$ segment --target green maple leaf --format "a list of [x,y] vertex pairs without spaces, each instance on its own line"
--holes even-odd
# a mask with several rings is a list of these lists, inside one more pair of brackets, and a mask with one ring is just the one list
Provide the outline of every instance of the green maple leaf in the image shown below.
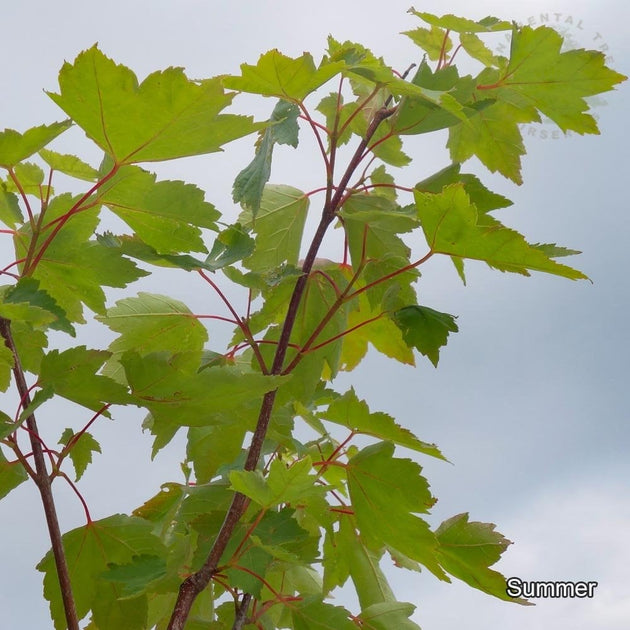
[[472,33],[495,32],[510,30],[513,28],[513,24],[491,16],[488,16],[480,20],[476,21],[467,18],[463,18],[450,14],[439,16],[426,12],[418,12],[412,8],[408,12],[418,17],[427,23],[446,30],[462,33]]
[[[111,564],[122,565],[133,564],[135,558],[143,556],[162,556],[166,551],[159,539],[153,535],[151,523],[142,519],[118,514],[98,521],[94,521],[64,534],[62,538],[69,569],[74,599],[78,617],[82,619],[91,609],[97,627],[115,627],[127,630],[139,630],[147,625],[140,625],[146,622],[146,602],[135,601],[123,604],[117,600],[123,595],[125,580],[113,583],[103,579]],[[56,630],[62,630],[66,627],[60,590],[52,552],[50,550],[36,567],[44,574],[44,595],[50,603],[50,609]],[[113,619],[121,624],[114,626],[101,626],[101,621]],[[137,578],[131,571],[127,577],[133,581]],[[125,620],[124,611],[131,615]]]
[[527,602],[523,600],[515,600],[507,595],[505,579],[501,574],[488,568],[496,562],[511,542],[495,531],[495,526],[492,524],[468,521],[468,514],[463,513],[453,517],[443,522],[435,532],[436,537],[439,543],[438,556],[441,565],[447,572],[474,587],[496,597],[508,601],[515,601],[522,604]]
[[53,101],[66,112],[105,153],[113,157],[117,165],[165,160],[217,151],[226,143],[260,129],[249,117],[219,113],[231,103],[233,95],[225,94],[219,78],[195,82],[188,79],[181,68],[172,68],[151,74],[139,84],[136,76],[128,67],[114,63],[95,46],[78,55],[73,64],[65,63],[59,75],[60,94],[48,93]]
[[298,142],[298,129],[297,119],[300,109],[293,103],[281,100],[275,106],[270,119],[271,125],[263,131],[257,145],[256,153],[253,161],[238,174],[233,184],[233,199],[235,203],[241,203],[245,207],[251,210],[253,219],[256,219],[260,206],[265,185],[270,178],[274,144],[287,144],[297,148]]
[[290,607],[294,630],[356,630],[356,626],[350,619],[350,613],[344,608],[325,603],[321,599],[316,596],[309,596],[298,602],[292,603]]
[[241,222],[244,227],[253,229],[256,235],[254,252],[243,262],[247,268],[257,271],[265,271],[278,267],[284,262],[294,265],[298,264],[301,242],[309,205],[308,197],[301,191],[293,187],[282,185],[267,185],[262,195],[259,209],[254,219],[253,213],[245,212],[241,217]]
[[446,345],[449,334],[458,330],[454,317],[446,313],[442,313],[425,306],[411,305],[398,310],[393,315],[393,320],[401,331],[405,342],[411,347],[415,348],[424,355],[428,357],[436,368],[439,360],[439,351],[442,346]]
[[427,243],[433,252],[484,261],[490,266],[499,270],[529,275],[529,271],[540,271],[572,279],[587,279],[584,274],[570,267],[557,263],[540,248],[527,243],[522,235],[515,231],[505,227],[489,215],[480,213],[467,195],[463,184],[447,185],[440,194],[423,193],[417,190],[413,193]]
[[17,320],[23,323],[27,323],[36,328],[49,326],[54,329],[61,330],[75,336],[74,328],[68,320],[64,311],[48,293],[39,288],[39,281],[30,277],[22,277],[15,285],[2,294],[2,303],[0,303],[0,315],[11,320]]
[[98,199],[129,225],[146,244],[155,249],[158,254],[173,254],[192,251],[206,251],[199,227],[217,230],[216,221],[220,215],[214,207],[205,201],[203,191],[195,186],[178,181],[164,181],[156,182],[156,176],[138,167],[131,166],[120,169],[99,191]]
[[272,462],[268,476],[264,477],[260,471],[231,471],[230,480],[233,489],[247,496],[264,508],[269,508],[284,503],[291,504],[307,500],[309,496],[320,496],[325,490],[316,484],[318,477],[314,474],[310,474],[312,470],[312,463],[310,457],[306,457],[288,465],[277,459]]
[[488,105],[468,120],[468,125],[461,124],[450,127],[448,145],[452,161],[463,162],[475,155],[491,171],[500,173],[518,184],[522,184],[521,169],[521,156],[526,154],[519,125],[534,122],[539,122],[540,118],[536,111],[531,108],[522,109],[508,102],[498,101]]
[[[82,303],[97,313],[105,313],[105,295],[102,286],[122,288],[131,282],[147,274],[131,261],[121,256],[120,252],[91,239],[99,220],[97,208],[92,208],[73,215],[51,241],[31,275],[35,279],[39,281],[41,289],[50,295],[65,312],[68,321],[84,323]],[[52,199],[45,213],[46,225],[38,235],[38,246],[43,244],[59,218],[65,215],[77,204],[79,197],[63,194]],[[17,258],[24,258],[28,251],[28,246],[33,237],[30,228],[27,224],[19,231],[14,240]]]
[[83,161],[75,155],[63,154],[45,149],[40,149],[39,154],[54,171],[58,171],[72,177],[83,180],[93,182],[99,178],[99,171]]
[[393,601],[374,604],[362,610],[359,619],[365,627],[375,630],[389,630],[393,629],[408,630],[421,630],[419,626],[408,618],[412,615],[416,608],[413,604],[402,602]]
[[[99,444],[89,432],[83,432],[74,442],[69,452],[70,458],[74,467],[76,476],[75,480],[77,481],[81,478],[87,467],[92,461],[92,453],[95,452],[101,453],[101,449]],[[59,439],[59,443],[67,446],[76,435],[71,428],[66,428]]]
[[231,76],[222,78],[224,85],[231,89],[268,96],[272,96],[299,103],[309,94],[325,83],[339,72],[344,64],[340,63],[324,63],[317,68],[314,63],[312,56],[308,53],[304,53],[301,57],[291,58],[274,49],[262,55],[255,66],[246,64],[241,64],[241,76]]
[[52,350],[44,356],[41,362],[40,372],[38,383],[43,389],[50,388],[58,395],[95,411],[100,410],[105,403],[126,404],[133,402],[133,398],[129,394],[124,386],[110,378],[97,373],[110,355],[108,351],[90,350],[83,346],[78,346],[64,351]]
[[20,208],[17,195],[9,191],[6,183],[0,180],[0,219],[4,224],[13,229],[19,224],[24,223],[24,218]]
[[[6,458],[1,448],[0,451],[0,499],[4,498],[9,492],[28,479],[28,476],[22,464],[17,460],[9,462]],[[15,424],[12,429],[15,430]]]
[[169,351],[176,347],[180,353],[187,353],[196,368],[201,357],[202,348],[208,337],[206,329],[183,302],[162,295],[140,292],[137,297],[125,298],[120,300],[103,315],[96,317],[120,336],[110,344],[109,349],[113,354],[112,358],[107,367],[106,373],[116,379],[121,379],[120,357],[126,352],[131,350],[143,356],[156,352]]
[[536,28],[526,26],[513,30],[510,60],[505,71],[497,83],[497,96],[506,100],[520,97],[522,101],[546,115],[564,131],[570,130],[580,133],[599,133],[595,119],[587,113],[589,106],[584,98],[608,91],[627,78],[605,66],[605,54],[597,51],[579,49],[561,52],[563,38],[555,29],[543,26]]
[[419,440],[411,431],[397,424],[391,416],[382,412],[371,412],[366,402],[358,398],[352,387],[349,391],[334,400],[323,414],[323,418],[346,427],[356,433],[372,436],[381,440],[388,441],[440,459],[445,459],[436,446]]
[[379,549],[385,545],[424,565],[441,580],[446,577],[437,560],[437,541],[426,522],[415,513],[426,513],[435,502],[429,491],[428,483],[420,474],[421,467],[412,460],[393,458],[394,446],[391,442],[381,442],[365,448],[349,460],[347,466],[348,486],[358,528],[368,547]]
[[40,150],[64,131],[70,127],[72,123],[69,119],[62,122],[53,123],[49,125],[43,125],[29,129],[23,133],[18,132],[12,129],[6,129],[0,132],[0,165],[8,170]]
[[137,404],[144,406],[151,412],[154,420],[176,429],[182,426],[207,426],[224,423],[223,412],[247,407],[258,402],[266,392],[274,389],[287,380],[286,377],[272,377],[254,373],[244,373],[234,366],[210,367],[198,372],[196,364],[185,354],[156,353],[142,357],[137,353],[131,351],[122,356],[121,361]]

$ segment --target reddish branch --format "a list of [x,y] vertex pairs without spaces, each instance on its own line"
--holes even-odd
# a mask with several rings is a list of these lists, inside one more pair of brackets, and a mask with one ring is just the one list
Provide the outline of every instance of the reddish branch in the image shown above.
[[[357,148],[337,186],[333,186],[330,173],[328,179],[328,189],[320,221],[302,266],[302,272],[295,285],[287,310],[270,373],[277,376],[284,372],[284,363],[290,343],[290,339],[309,276],[325,235],[343,201],[350,180],[361,163],[370,141],[380,124],[394,113],[395,109],[386,107],[380,109],[375,113],[366,133]],[[207,559],[201,568],[182,583],[167,630],[183,630],[193,604],[199,593],[206,588],[216,571],[220,560],[236,527],[247,507],[249,501],[243,494],[235,493],[233,500]],[[264,440],[267,432],[275,401],[277,389],[264,394],[256,428],[249,449],[244,469],[248,471],[255,470],[261,455]],[[335,148],[332,142],[331,151]]]
[[[52,492],[51,482],[46,465],[43,447],[40,439],[35,417],[32,412],[26,419],[26,425],[30,439],[35,467],[35,473],[33,479],[40,493],[48,529],[61,592],[67,625],[69,630],[79,630],[79,623],[73,598],[71,582],[62,541],[62,537]],[[12,354],[14,362],[13,373],[19,394],[27,407],[30,403],[30,397],[25,377],[13,339],[9,320],[0,317],[0,333],[7,347]]]

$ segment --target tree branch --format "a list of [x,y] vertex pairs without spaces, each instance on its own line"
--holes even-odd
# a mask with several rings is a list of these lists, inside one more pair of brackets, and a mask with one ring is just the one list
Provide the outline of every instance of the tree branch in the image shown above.
[[[33,478],[39,490],[47,523],[67,624],[69,630],[79,630],[79,622],[76,611],[68,567],[63,546],[61,533],[52,491],[51,482],[47,469],[42,445],[39,436],[35,417],[32,412],[26,420],[35,466],[35,474]],[[14,363],[13,372],[17,388],[21,399],[26,407],[30,404],[29,390],[10,329],[10,321],[4,318],[0,318],[0,333],[7,347],[12,352]]]

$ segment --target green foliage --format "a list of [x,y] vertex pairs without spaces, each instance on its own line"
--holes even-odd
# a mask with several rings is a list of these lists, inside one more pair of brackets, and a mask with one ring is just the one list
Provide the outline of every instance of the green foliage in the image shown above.
[[[426,23],[406,33],[419,48],[417,72],[409,80],[360,44],[331,39],[319,65],[308,52],[294,59],[272,49],[238,75],[192,81],[177,67],[153,73],[141,81],[94,46],[60,69],[59,92],[48,94],[70,119],[21,132],[0,131],[0,219],[13,242],[14,260],[0,272],[0,390],[16,389],[19,402],[0,411],[0,499],[30,477],[52,503],[51,483],[69,482],[82,499],[87,523],[61,536],[50,527],[52,549],[39,564],[55,629],[77,628],[85,617],[91,630],[273,628],[312,630],[416,628],[413,603],[398,602],[382,563],[387,554],[401,570],[427,570],[445,582],[452,576],[499,599],[507,599],[504,577],[492,568],[509,543],[491,524],[472,522],[463,513],[432,529],[428,516],[435,501],[419,464],[399,451],[445,459],[437,446],[423,441],[385,412],[373,411],[352,389],[341,394],[332,388],[337,374],[359,366],[369,347],[408,366],[425,356],[435,367],[456,326],[456,317],[417,300],[419,269],[438,254],[449,256],[464,281],[464,261],[482,261],[494,269],[526,275],[536,271],[576,280],[587,276],[555,259],[579,253],[554,244],[532,244],[491,214],[512,204],[461,167],[474,155],[487,167],[520,184],[523,144],[519,124],[549,117],[564,131],[598,133],[585,98],[611,89],[625,78],[606,67],[600,52],[561,51],[562,37],[548,28],[521,27],[490,17],[477,21],[410,11]],[[78,482],[101,448],[97,438],[102,415],[116,420],[120,404],[141,408],[157,454],[179,431],[187,434],[182,483],[168,482],[130,516],[117,515],[95,521],[66,468],[71,464]],[[219,152],[227,142],[258,132],[252,161],[236,173],[231,195],[243,209],[237,219],[208,202],[201,188],[179,181],[160,180],[140,164]],[[274,152],[298,145],[299,133],[314,134],[326,175],[305,192],[286,184],[270,184]],[[411,188],[400,186],[397,170],[414,159],[404,151],[404,137],[447,129],[451,163]],[[198,314],[180,300],[148,291],[110,293],[163,269],[189,273],[209,307]],[[99,168],[48,146],[73,123],[105,154]],[[226,89],[279,99],[266,123],[228,112],[237,94]],[[110,346],[97,349],[71,343],[86,318],[109,328]],[[85,420],[79,428],[58,423],[57,398],[77,404]],[[352,612],[327,600],[350,579],[360,607]],[[501,31],[512,33],[510,58],[495,54],[483,36]],[[331,260],[318,255],[330,227],[337,227],[344,238]],[[455,56],[467,54],[483,67],[477,75],[460,76]],[[126,223],[125,233],[99,232],[99,221],[110,214]],[[228,348],[218,347],[215,324],[234,328]],[[46,445],[35,416],[57,435],[61,449]],[[57,172],[73,178],[73,192],[55,191]]]

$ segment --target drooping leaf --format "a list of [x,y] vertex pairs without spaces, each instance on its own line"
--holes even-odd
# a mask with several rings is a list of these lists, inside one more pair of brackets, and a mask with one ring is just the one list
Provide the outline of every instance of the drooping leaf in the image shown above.
[[281,99],[275,106],[270,119],[270,126],[263,131],[258,143],[255,156],[252,162],[236,176],[233,187],[233,199],[235,203],[240,203],[246,208],[251,210],[254,220],[259,210],[264,189],[270,177],[274,144],[287,144],[295,148],[298,144],[298,127],[297,120],[299,109],[296,104]]
[[241,64],[241,76],[224,77],[223,82],[226,87],[240,91],[276,97],[299,103],[309,94],[325,83],[339,72],[343,65],[342,63],[324,63],[317,68],[314,63],[312,56],[308,53],[304,53],[301,57],[293,58],[284,55],[277,50],[271,50],[261,56],[255,66],[246,64]]
[[0,449],[0,499],[4,498],[7,494],[28,479],[28,475],[19,460],[15,460],[11,462],[8,461],[1,448]]
[[290,606],[294,630],[356,630],[356,626],[350,619],[350,613],[344,608],[325,603],[319,598],[313,597],[309,597],[294,603]]
[[0,344],[0,391],[6,391],[11,383],[11,372],[15,364],[13,355],[10,349],[5,344],[3,338]]
[[393,320],[402,332],[403,338],[408,345],[415,348],[425,356],[427,356],[436,368],[439,360],[439,351],[442,346],[446,345],[448,337],[451,332],[457,332],[458,328],[452,315],[436,311],[428,307],[416,305],[411,305],[398,310],[393,315]]
[[480,215],[468,196],[462,183],[445,187],[440,194],[423,193],[417,190],[413,193],[427,243],[433,252],[485,261],[490,266],[500,270],[529,275],[529,271],[541,271],[572,279],[586,279],[584,274],[567,266],[557,263],[537,247],[529,245],[519,233],[503,226],[488,215]]
[[415,612],[416,606],[405,602],[392,601],[374,604],[362,610],[359,619],[365,627],[375,630],[391,630],[395,628],[397,630],[420,630],[420,626],[408,618]]
[[113,157],[117,165],[166,160],[218,151],[223,144],[253,132],[259,128],[250,117],[219,113],[231,103],[232,95],[225,94],[219,78],[196,82],[188,79],[181,68],[172,68],[150,74],[140,85],[135,75],[128,67],[114,63],[95,46],[78,55],[73,64],[65,63],[59,75],[60,94],[48,93],[54,102],[66,112],[100,148]]
[[44,356],[41,365],[38,383],[42,388],[51,387],[56,394],[95,411],[100,410],[104,404],[112,403],[117,404],[125,404],[132,403],[133,399],[129,394],[124,386],[108,377],[97,373],[110,356],[110,352],[88,349],[84,346],[78,346],[64,351],[52,350]]
[[440,563],[447,572],[477,589],[504,600],[526,603],[523,599],[516,600],[506,594],[506,582],[504,576],[488,567],[496,563],[511,542],[495,531],[495,526],[492,524],[468,521],[468,514],[464,513],[455,516],[443,522],[435,532],[439,544],[438,555]]
[[[122,624],[113,627],[137,630],[147,626],[138,625],[142,618],[146,619],[146,602],[144,606],[144,614],[133,613],[134,608],[141,612],[143,608],[137,604],[128,607],[127,613],[132,614],[128,623],[120,613],[127,607],[115,601],[123,594],[124,583],[122,579],[116,586],[102,577],[112,563],[120,566],[132,564],[135,557],[147,556],[160,556],[166,552],[159,539],[153,535],[151,523],[142,519],[118,514],[101,520],[95,521],[64,534],[63,540],[78,618],[82,619],[91,609],[95,615],[96,620],[114,615],[115,620]],[[50,550],[36,567],[44,574],[44,595],[50,603],[50,609],[56,630],[62,630],[66,627],[60,590],[52,552]],[[126,577],[133,581],[135,577],[132,570]]]
[[214,242],[211,250],[204,262],[204,268],[215,271],[242,260],[250,255],[254,250],[255,244],[253,240],[243,229],[238,223],[229,227],[218,234]]
[[254,252],[244,262],[245,266],[255,271],[266,271],[280,266],[284,261],[292,265],[297,265],[299,256],[302,237],[309,205],[309,201],[302,191],[292,187],[283,185],[267,185],[263,193],[259,210],[254,220],[253,216],[248,213],[243,214],[241,220],[244,227],[251,227],[256,233]]
[[0,133],[0,166],[9,169],[26,159],[41,149],[64,131],[70,127],[72,123],[69,119],[65,121],[34,127],[22,133],[16,131],[12,129],[6,129]]
[[19,205],[17,196],[13,193],[9,191],[5,182],[0,181],[0,220],[6,225],[11,228],[15,228],[17,224],[23,223],[24,219],[22,212]]
[[22,277],[16,284],[4,293],[0,307],[0,315],[11,320],[17,320],[23,323],[28,323],[34,327],[50,325],[51,328],[63,331],[74,336],[74,328],[68,320],[64,311],[47,292],[39,288],[39,281],[29,277]]
[[428,483],[420,474],[420,465],[408,459],[393,458],[394,445],[389,442],[381,442],[365,448],[349,460],[346,466],[350,496],[359,531],[369,547],[378,549],[386,545],[421,563],[440,579],[447,579],[437,560],[437,540],[426,522],[418,517],[416,513],[426,513],[435,501],[429,491]]
[[440,459],[444,459],[443,455],[435,445],[421,441],[409,430],[397,424],[391,416],[382,412],[371,412],[366,402],[358,398],[353,388],[333,401],[323,415],[326,419],[346,427],[356,433],[372,436],[380,440],[391,442]]
[[75,480],[77,481],[81,478],[87,467],[92,461],[92,453],[95,452],[101,453],[102,452],[99,444],[89,432],[82,432],[78,438],[72,428],[66,428],[62,434],[59,443],[67,446],[72,440],[72,445],[69,452],[69,456],[74,467],[76,475]]

